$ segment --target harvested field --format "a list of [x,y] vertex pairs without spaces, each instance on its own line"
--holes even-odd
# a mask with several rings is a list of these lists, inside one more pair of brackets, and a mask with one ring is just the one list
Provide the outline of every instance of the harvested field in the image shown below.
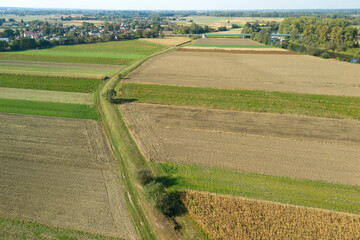
[[183,201],[191,217],[201,225],[211,238],[216,239],[318,239],[358,239],[360,235],[360,216],[317,209],[300,207],[250,199],[211,194],[202,192],[185,192],[182,196]]
[[360,96],[360,86],[358,73],[360,69],[359,65],[336,61],[326,60],[310,56],[298,55],[274,55],[260,54],[256,55],[248,54],[212,53],[202,52],[181,52],[177,51],[168,54],[162,55],[147,62],[133,73],[127,81],[160,84],[223,88],[257,90],[262,90],[331,95]]
[[0,87],[0,98],[5,99],[30,100],[28,101],[56,102],[63,103],[80,104],[93,105],[94,103],[93,94],[83,93],[76,93],[55,91],[35,90],[30,89],[10,88],[4,88]]
[[139,40],[141,41],[153,43],[169,46],[177,46],[191,41],[191,39],[186,37],[168,37],[164,38],[140,38]]
[[218,46],[212,47],[186,46],[188,47],[183,47],[176,50],[176,51],[187,52],[199,52],[220,53],[226,53],[247,54],[270,54],[289,55],[298,55],[298,53],[293,52],[278,48],[246,48],[246,46],[237,48],[225,47]]
[[264,45],[250,39],[234,38],[199,38],[195,43],[195,44],[210,45],[235,45],[233,46],[240,45],[257,46]]
[[0,114],[1,125],[0,130],[0,196],[0,217],[36,222],[47,225],[83,231],[109,236],[136,239],[136,235],[115,170],[110,152],[100,126],[96,121],[41,117],[9,114]]
[[203,165],[256,173],[324,181],[360,186],[360,166],[357,161],[360,154],[360,130],[358,121],[306,117],[287,115],[281,115],[228,111],[146,104],[123,104],[121,108],[127,123],[144,155],[152,160],[163,162],[167,161]]

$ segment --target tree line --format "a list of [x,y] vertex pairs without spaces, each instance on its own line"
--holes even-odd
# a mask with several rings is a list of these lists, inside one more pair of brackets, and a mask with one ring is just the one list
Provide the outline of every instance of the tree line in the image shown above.
[[[357,39],[358,32],[357,28],[351,26],[349,20],[341,18],[336,19],[326,18],[320,18],[303,16],[301,17],[293,17],[287,18],[280,24],[279,29],[279,33],[287,34],[291,35],[290,39],[293,41],[297,41],[302,44],[310,46],[314,48],[320,47],[329,50],[344,51],[349,48],[354,48],[359,46]],[[305,36],[301,39],[296,39],[296,34],[302,34]]]

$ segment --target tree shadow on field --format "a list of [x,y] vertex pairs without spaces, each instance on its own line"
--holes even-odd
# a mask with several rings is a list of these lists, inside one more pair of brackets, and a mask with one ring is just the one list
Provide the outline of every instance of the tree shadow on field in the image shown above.
[[[172,216],[180,216],[186,213],[188,211],[187,210],[183,203],[181,199],[182,195],[182,193],[178,191],[169,191],[169,195],[173,206]],[[158,177],[154,180],[158,183],[160,183],[167,189],[178,184],[180,179],[176,178],[167,176],[160,176],[162,177]],[[175,228],[176,229],[180,227],[176,222],[174,218]]]
[[130,103],[138,101],[137,99],[132,99],[118,98],[114,98],[116,99],[112,99],[112,103],[117,104],[121,104]]
[[161,176],[163,177],[158,177],[156,178],[156,182],[161,183],[164,187],[168,188],[172,186],[177,185],[179,183],[179,179],[177,178],[166,176]]

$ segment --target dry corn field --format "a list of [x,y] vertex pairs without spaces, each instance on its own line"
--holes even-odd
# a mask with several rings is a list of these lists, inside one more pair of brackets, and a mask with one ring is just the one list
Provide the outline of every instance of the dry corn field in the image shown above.
[[168,46],[176,46],[189,42],[191,42],[191,39],[186,37],[168,37],[164,38],[140,38],[139,40],[141,41],[153,43],[160,44]]
[[100,125],[95,121],[44,117],[10,114],[0,114],[0,217],[35,222],[51,226],[84,231],[109,236],[131,239],[137,239],[137,235],[125,202],[108,147]]
[[144,155],[149,159],[164,162],[169,161],[181,163],[194,164],[273,175],[326,181],[360,186],[360,167],[359,163],[360,149],[360,127],[357,121],[284,115],[230,111],[148,104],[129,103],[120,106],[125,120]]
[[317,239],[360,239],[360,216],[311,208],[300,207],[270,202],[207,193],[190,191],[182,193],[182,199],[190,215],[205,231],[212,239],[235,239],[239,240],[244,239]]
[[159,56],[147,62],[133,73],[127,81],[135,82],[184,86],[205,87],[238,89],[261,90],[315,94],[354,96],[360,97],[360,90],[359,75],[360,65],[337,61],[320,59],[312,56],[296,55],[266,54],[240,54],[216,52],[190,52],[176,51],[171,53]]

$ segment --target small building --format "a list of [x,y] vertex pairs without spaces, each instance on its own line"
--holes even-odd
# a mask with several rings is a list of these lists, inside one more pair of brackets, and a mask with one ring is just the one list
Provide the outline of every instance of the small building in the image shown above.
[[9,38],[0,38],[0,41],[10,42]]

